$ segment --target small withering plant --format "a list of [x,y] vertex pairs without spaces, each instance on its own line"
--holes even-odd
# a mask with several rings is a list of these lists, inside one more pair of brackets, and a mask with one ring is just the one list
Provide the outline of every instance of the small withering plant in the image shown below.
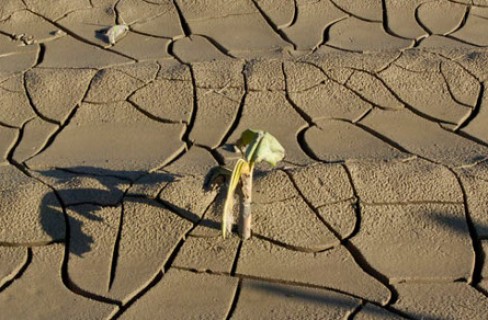
[[249,129],[243,132],[236,143],[236,147],[241,151],[242,158],[238,159],[230,175],[222,218],[222,234],[224,238],[231,232],[233,220],[233,215],[234,199],[235,193],[239,190],[238,194],[240,198],[240,205],[238,227],[239,235],[244,240],[250,238],[251,232],[252,212],[251,214],[252,193],[253,171],[256,164],[262,161],[268,162],[273,167],[285,157],[285,151],[277,139],[267,132]]

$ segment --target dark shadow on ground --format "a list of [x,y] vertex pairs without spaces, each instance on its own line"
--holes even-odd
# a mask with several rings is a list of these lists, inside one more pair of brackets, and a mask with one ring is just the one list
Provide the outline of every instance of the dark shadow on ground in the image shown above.
[[[349,295],[338,293],[332,290],[322,289],[314,289],[305,287],[290,285],[278,284],[261,280],[257,281],[253,280],[252,281],[244,280],[245,287],[253,291],[262,291],[269,295],[277,296],[285,301],[290,299],[290,301],[294,300],[299,304],[303,304],[311,306],[314,305],[320,308],[321,307],[328,309],[333,313],[338,309],[342,309],[347,314],[357,308],[362,301],[356,297],[354,302]],[[376,304],[376,308],[361,309],[359,313],[366,315],[372,319],[381,318],[385,317],[385,313],[395,317],[395,319],[408,319],[401,316],[396,312],[391,311]],[[302,310],[307,314],[307,307]],[[244,293],[241,290],[241,295]]]
[[[457,233],[470,235],[469,226],[465,216],[461,217],[434,212],[429,214],[429,218],[439,225],[446,227],[453,231]],[[479,230],[485,231],[483,230],[488,230],[488,223],[480,223],[472,222],[474,230],[472,230],[476,233],[475,237],[476,236],[478,240],[481,237],[477,234]]]
[[[83,231],[83,220],[89,220],[104,223],[103,219],[97,215],[97,211],[105,206],[116,207],[121,205],[124,198],[125,190],[129,185],[128,181],[116,177],[127,176],[139,176],[144,178],[135,181],[132,186],[142,186],[152,184],[159,184],[163,189],[165,184],[176,181],[179,176],[165,172],[157,172],[153,173],[117,171],[95,168],[96,175],[75,172],[83,172],[87,168],[70,168],[69,171],[57,170],[38,171],[38,178],[47,182],[55,187],[57,195],[53,192],[46,194],[41,202],[40,215],[40,221],[43,228],[53,239],[61,239],[60,232],[68,226],[68,230],[63,237],[67,238],[76,234],[76,241],[67,241],[70,253],[80,256],[90,251],[94,238],[88,233]],[[137,195],[126,197],[124,201],[144,201],[144,196]],[[65,221],[63,226],[60,222],[64,220],[59,217],[62,212],[66,212],[69,221]],[[90,184],[97,183],[97,188],[88,186],[82,181],[87,178],[91,180]],[[61,197],[62,205],[57,199]]]

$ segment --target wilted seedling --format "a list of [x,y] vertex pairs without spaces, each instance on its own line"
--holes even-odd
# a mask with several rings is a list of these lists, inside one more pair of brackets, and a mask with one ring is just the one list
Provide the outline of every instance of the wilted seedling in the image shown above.
[[240,191],[241,203],[239,215],[239,233],[241,238],[245,240],[249,238],[251,234],[251,225],[252,217],[251,212],[253,172],[255,164],[264,161],[274,166],[284,158],[285,153],[284,149],[275,137],[265,131],[249,129],[243,132],[236,144],[237,148],[241,151],[243,158],[239,159],[230,175],[222,219],[222,234],[225,239],[227,234],[231,232],[232,224],[232,214],[234,194],[240,184]]

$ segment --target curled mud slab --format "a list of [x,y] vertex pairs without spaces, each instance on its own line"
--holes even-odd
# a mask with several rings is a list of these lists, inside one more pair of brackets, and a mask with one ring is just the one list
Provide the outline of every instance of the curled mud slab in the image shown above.
[[[488,312],[488,184],[488,92],[488,2],[479,0],[398,1],[300,0],[273,1],[97,0],[70,1],[5,0],[0,9],[0,315],[9,319],[137,319],[141,318],[272,319],[451,319],[485,319]],[[221,237],[221,219],[226,185],[204,188],[207,173],[218,164],[231,169],[240,155],[232,146],[246,128],[268,130],[285,146],[286,157],[275,169],[260,163],[255,169],[253,191],[253,235],[243,242],[234,231],[226,240]],[[110,44],[105,33],[111,26],[127,24],[128,32]]]

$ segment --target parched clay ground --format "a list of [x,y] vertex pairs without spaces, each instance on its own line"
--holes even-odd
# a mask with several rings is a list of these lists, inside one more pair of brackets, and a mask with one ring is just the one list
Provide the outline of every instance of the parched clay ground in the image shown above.
[[[487,319],[488,315],[488,163],[488,4],[487,0],[381,0],[234,0],[191,1],[187,0],[2,0],[0,11],[0,319]],[[252,239],[242,243],[236,235],[223,241],[219,230],[224,190],[203,191],[204,175],[217,164],[231,167],[238,155],[229,147],[248,127],[270,131],[286,147],[286,159],[276,168],[258,166],[254,188]],[[125,22],[131,31],[111,46],[102,30]]]

